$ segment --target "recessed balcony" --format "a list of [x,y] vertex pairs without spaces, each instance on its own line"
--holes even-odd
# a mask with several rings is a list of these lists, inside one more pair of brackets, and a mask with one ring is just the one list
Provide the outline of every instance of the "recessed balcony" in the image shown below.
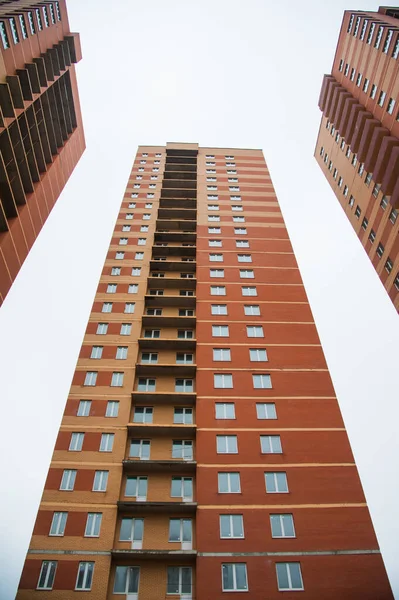
[[196,339],[194,338],[189,339],[183,338],[160,338],[138,338],[138,343],[141,350],[172,350],[176,348],[177,351],[186,350],[195,350],[196,344]]
[[154,242],[166,242],[166,243],[170,242],[191,243],[196,243],[196,232],[176,231],[165,231],[161,232],[159,231],[155,231],[154,238]]
[[184,316],[152,315],[144,315],[142,318],[142,326],[148,328],[172,327],[185,328],[191,328],[195,327],[196,323],[196,316],[188,317]]
[[183,198],[185,199],[179,198],[161,198],[160,200],[159,207],[162,208],[186,209],[192,209],[196,210],[197,206],[197,201],[194,197],[194,199]]
[[175,256],[179,256],[196,257],[196,244],[188,246],[177,245],[175,246],[153,246],[152,253],[153,251],[153,257],[152,261],[155,257]]
[[195,472],[197,463],[193,461],[175,459],[157,460],[143,460],[130,458],[123,460],[123,468],[125,472],[133,473],[136,472],[154,472],[187,473],[191,473]]
[[144,376],[169,375],[179,377],[194,377],[196,373],[196,364],[177,364],[175,363],[171,364],[149,363],[136,363],[136,374],[139,376]]
[[161,204],[158,210],[158,219],[173,220],[171,221],[178,219],[184,221],[191,220],[195,220],[197,214],[195,209],[190,209],[186,207],[182,207],[164,208]]
[[165,171],[163,177],[163,182],[170,181],[177,181],[181,180],[190,181],[196,181],[197,177],[196,175],[196,171],[180,171],[180,172],[176,170],[177,171]]
[[177,219],[176,216],[172,218],[158,219],[156,221],[156,232],[163,230],[174,232],[186,232],[190,233],[196,231],[196,219]]
[[155,295],[149,294],[145,296],[145,307],[148,308],[168,307],[191,308],[195,308],[196,304],[196,296],[164,295]]
[[127,424],[129,436],[147,436],[152,435],[161,436],[186,435],[195,436],[196,430],[196,424],[177,424],[173,423],[167,424],[143,423],[132,423]]
[[178,189],[174,188],[172,189],[168,189],[162,188],[161,195],[161,199],[166,198],[185,198],[196,199],[197,195],[197,189]]
[[164,271],[171,272],[169,271],[187,272],[194,273],[196,270],[196,261],[175,261],[171,260],[163,261],[151,260],[150,265],[150,271]]
[[162,187],[161,196],[164,189],[188,189],[192,190],[197,188],[197,184],[196,180],[189,180],[185,178],[180,179],[178,176],[173,179],[163,179]]
[[183,405],[184,406],[194,405],[196,400],[196,393],[164,392],[150,392],[132,391],[132,400],[136,403],[150,403],[151,405],[162,404],[160,405],[171,404],[175,406]]
[[113,559],[123,559],[146,560],[162,560],[171,563],[176,562],[180,564],[189,563],[193,562],[196,558],[197,552],[196,550],[146,550],[143,549],[139,550],[128,549],[124,550],[120,549],[111,550]]
[[194,174],[196,179],[197,175],[197,164],[195,163],[191,164],[175,163],[166,162],[165,165],[165,174],[166,172],[173,173],[182,173],[189,172]]
[[174,288],[186,290],[195,290],[196,286],[196,278],[180,278],[177,273],[175,276],[163,277],[164,278],[154,277],[148,277],[148,283],[149,289],[160,289],[158,288],[167,289]]
[[140,502],[132,501],[118,501],[117,503],[118,511],[126,513],[165,513],[169,514],[178,513],[182,513],[195,514],[197,507],[197,502],[158,502],[138,501]]

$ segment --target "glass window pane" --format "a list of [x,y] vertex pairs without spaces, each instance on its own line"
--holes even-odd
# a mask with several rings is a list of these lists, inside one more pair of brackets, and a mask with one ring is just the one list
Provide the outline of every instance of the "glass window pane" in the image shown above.
[[189,567],[183,567],[181,568],[182,580],[182,584],[181,593],[184,594],[191,594],[192,590],[192,569]]
[[139,567],[128,567],[128,570],[129,580],[127,593],[138,593],[139,577],[140,570]]
[[167,572],[167,593],[170,594],[179,594],[179,568],[175,567],[168,567]]
[[247,588],[246,566],[245,564],[237,564],[235,565],[236,569],[236,583],[237,589],[242,590],[246,590]]
[[123,518],[122,520],[120,532],[120,538],[118,538],[122,541],[130,541],[132,536],[132,518]]
[[287,567],[286,563],[277,563],[276,565],[277,573],[278,585],[279,589],[287,589],[290,587],[289,584],[288,574]]
[[115,576],[113,593],[124,593],[126,590],[128,567],[122,566],[117,566],[116,569]]

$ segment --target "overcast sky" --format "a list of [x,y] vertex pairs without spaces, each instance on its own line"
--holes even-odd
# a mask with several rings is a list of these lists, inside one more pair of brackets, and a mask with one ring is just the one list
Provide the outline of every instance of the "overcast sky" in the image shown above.
[[[130,0],[68,0],[71,31],[80,31],[83,59],[77,67],[87,149],[29,255],[0,312],[0,397],[2,401],[0,529],[0,600],[13,600],[30,538],[59,425],[102,266],[137,146],[172,141],[197,142],[202,146],[263,148],[297,257],[355,455],[383,555],[395,593],[399,597],[397,500],[399,496],[398,376],[399,319],[368,258],[312,155],[321,117],[317,104],[323,73],[330,72],[343,13],[346,2],[251,0],[157,0],[142,2]],[[361,10],[378,10],[378,4],[362,0]]]

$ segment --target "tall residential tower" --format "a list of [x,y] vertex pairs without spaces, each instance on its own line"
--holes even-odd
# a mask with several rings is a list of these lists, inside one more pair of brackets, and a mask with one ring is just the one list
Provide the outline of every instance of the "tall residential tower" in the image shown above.
[[88,598],[95,600],[220,600],[228,598],[274,599],[298,593],[311,600],[392,600],[392,595],[347,436],[295,257],[261,150],[201,148],[196,144],[169,143],[166,147],[140,147],[129,178],[98,287],[62,421],[19,588],[17,600]]
[[323,113],[315,152],[315,156],[356,232],[397,310],[399,310],[399,82],[399,8],[380,7],[378,12],[356,11],[345,11],[331,74],[324,76],[319,102],[319,106]]
[[81,59],[79,35],[70,32],[65,1],[0,0],[0,48],[1,52],[0,73],[0,301],[1,305],[26,257],[85,147],[74,64]]

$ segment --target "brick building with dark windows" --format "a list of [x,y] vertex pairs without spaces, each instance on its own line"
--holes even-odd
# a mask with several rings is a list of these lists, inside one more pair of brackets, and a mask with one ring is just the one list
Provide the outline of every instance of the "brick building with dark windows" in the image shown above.
[[88,598],[99,600],[221,600],[227,598],[259,600],[292,597],[299,591],[308,600],[389,600],[393,598],[343,422],[302,280],[262,150],[200,147],[196,144],[168,143],[166,147],[140,146],[125,192],[90,315],[19,586],[17,600]]
[[70,32],[65,1],[0,0],[0,47],[1,53],[0,76],[0,301],[1,305],[51,210],[84,150],[85,145],[74,64],[81,59],[79,34]]
[[345,11],[339,37],[331,74],[324,76],[318,105],[323,113],[315,151],[315,157],[343,208],[397,310],[399,311],[399,89],[399,8],[380,7],[378,12],[356,11]]

